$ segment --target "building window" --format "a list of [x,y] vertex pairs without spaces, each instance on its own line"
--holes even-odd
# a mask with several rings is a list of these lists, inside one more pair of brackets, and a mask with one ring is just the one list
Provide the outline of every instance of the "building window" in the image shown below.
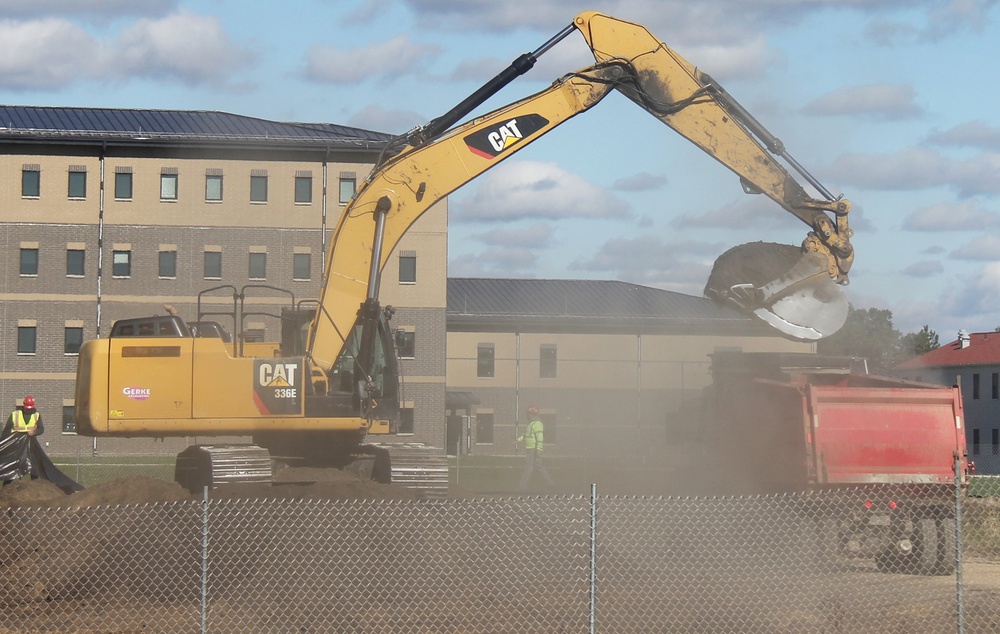
[[251,280],[262,280],[266,279],[266,253],[250,253],[249,258],[248,275]]
[[399,283],[411,284],[416,282],[416,255],[411,252],[407,252],[400,255],[399,262]]
[[84,167],[71,166],[68,175],[68,197],[72,199],[86,199],[86,180],[87,174]]
[[399,358],[415,358],[415,332],[411,331],[397,330],[395,334],[395,341]]
[[976,400],[980,398],[980,376],[977,372],[972,375],[972,383],[973,399]]
[[1000,430],[995,428],[991,430],[991,441],[992,451],[993,455],[997,455],[1000,451]]
[[206,174],[205,200],[209,202],[218,202],[223,200],[223,175],[221,173],[210,173]]
[[132,254],[130,250],[113,250],[112,271],[113,277],[130,277],[131,273],[131,256]]
[[312,176],[300,176],[296,175],[295,179],[294,202],[300,204],[307,204],[312,202]]
[[161,173],[160,196],[160,200],[174,201],[178,199],[178,175],[175,168],[164,168],[164,172]]
[[75,411],[75,406],[71,405],[63,405],[62,410],[62,434],[76,434]]
[[252,174],[250,182],[250,201],[254,203],[263,203],[267,202],[268,196],[268,178],[265,172],[264,174]]
[[478,444],[493,444],[494,440],[494,413],[477,413],[476,418],[476,429],[475,442]]
[[1000,399],[1000,373],[992,373],[991,397],[994,401]]
[[125,172],[116,172],[115,177],[115,200],[131,200],[133,197],[133,175],[131,171]]
[[38,267],[39,251],[36,247],[29,248],[20,248],[20,275],[25,276],[37,276],[38,272]]
[[206,251],[204,254],[204,278],[209,279],[221,279],[222,275],[222,253],[218,251]]
[[978,428],[974,428],[972,431],[972,455],[979,455],[980,443],[980,432]]
[[64,354],[71,355],[78,355],[83,341],[83,328],[75,326],[65,326],[64,341]]
[[36,326],[18,326],[18,343],[17,354],[32,355],[36,352]]
[[311,254],[307,253],[293,253],[293,279],[299,281],[307,281],[311,279]]
[[83,277],[85,274],[85,250],[81,249],[67,249],[66,256],[66,275],[70,277]]
[[477,348],[477,377],[482,378],[490,378],[494,377],[495,369],[495,353],[494,344],[486,344],[480,343]]
[[414,407],[401,407],[399,410],[399,425],[398,434],[414,434]]
[[35,164],[30,166],[24,166],[22,170],[22,197],[36,198],[40,196],[40,167]]
[[343,205],[349,202],[353,197],[356,191],[356,178],[354,174],[341,174],[339,182],[339,203]]
[[176,250],[162,250],[159,252],[158,269],[160,278],[176,278],[177,262],[177,254]]
[[555,344],[541,344],[539,354],[539,374],[540,378],[556,378],[557,360],[557,348]]

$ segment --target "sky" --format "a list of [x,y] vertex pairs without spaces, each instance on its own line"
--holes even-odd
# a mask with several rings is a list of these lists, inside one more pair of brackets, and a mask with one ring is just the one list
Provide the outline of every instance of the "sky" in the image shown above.
[[[446,112],[524,53],[535,50],[588,9],[642,25],[693,64],[712,75],[784,144],[788,152],[828,190],[851,201],[856,257],[846,294],[853,307],[891,309],[897,330],[914,333],[927,324],[946,344],[961,330],[994,331],[1000,320],[1000,0],[591,0],[285,0],[0,0],[0,103],[14,105],[213,110],[280,121],[332,122],[399,135]],[[560,127],[449,196],[449,276],[619,280],[700,296],[715,258],[734,245],[756,241],[802,243],[807,227],[763,196],[746,195],[731,172],[623,97],[615,94]],[[575,32],[543,55],[533,69],[491,99],[477,113],[490,111],[544,89],[559,77],[594,63],[584,39]]]

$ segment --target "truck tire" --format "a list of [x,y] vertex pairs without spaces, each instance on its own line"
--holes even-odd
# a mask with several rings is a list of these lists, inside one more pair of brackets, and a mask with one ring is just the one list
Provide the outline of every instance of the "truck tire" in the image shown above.
[[917,550],[920,574],[928,575],[945,576],[953,574],[955,570],[956,560],[955,537],[955,524],[953,519],[943,519],[925,518],[917,521]]
[[955,530],[956,526],[954,519],[937,519],[938,537],[938,564],[932,574],[943,576],[949,576],[955,573],[956,567],[957,554],[955,538],[956,534]]

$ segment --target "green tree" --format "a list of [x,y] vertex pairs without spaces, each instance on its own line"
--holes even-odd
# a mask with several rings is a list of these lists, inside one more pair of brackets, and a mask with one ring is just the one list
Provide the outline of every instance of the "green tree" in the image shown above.
[[931,329],[928,325],[924,325],[920,331],[915,333],[909,333],[902,336],[901,341],[901,352],[904,357],[901,361],[925,354],[940,347],[939,337],[937,333]]
[[844,325],[838,332],[818,342],[817,349],[818,354],[837,356],[862,357],[867,359],[869,371],[878,374],[888,374],[895,365],[901,361],[901,334],[893,326],[891,310],[877,308],[857,309],[850,305],[848,315]]

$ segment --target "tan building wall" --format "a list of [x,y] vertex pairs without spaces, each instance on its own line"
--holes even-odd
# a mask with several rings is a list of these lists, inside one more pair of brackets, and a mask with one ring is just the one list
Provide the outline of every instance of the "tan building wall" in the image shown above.
[[[815,352],[815,344],[791,341],[777,336],[718,336],[687,334],[604,334],[599,332],[550,333],[482,332],[448,332],[447,389],[471,392],[480,402],[473,410],[472,437],[458,440],[463,453],[471,446],[471,453],[509,455],[515,451],[514,439],[526,423],[526,407],[533,403],[539,406],[546,425],[547,453],[556,456],[613,456],[644,457],[664,452],[670,445],[708,438],[708,430],[700,429],[696,410],[701,391],[711,383],[709,354],[717,350]],[[495,357],[493,377],[476,376],[479,345],[493,345]],[[556,346],[555,377],[541,377],[540,348]]]

